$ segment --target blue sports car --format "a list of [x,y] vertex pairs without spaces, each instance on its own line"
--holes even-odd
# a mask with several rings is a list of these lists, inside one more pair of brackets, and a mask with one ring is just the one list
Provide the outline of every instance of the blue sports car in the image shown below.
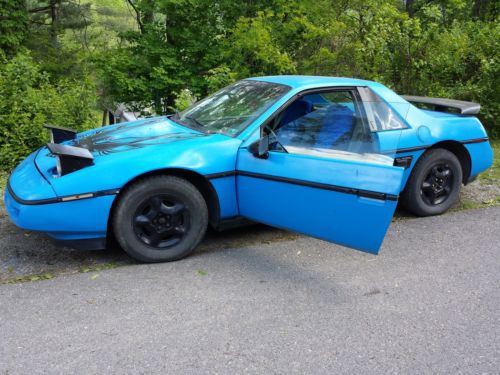
[[371,253],[378,252],[399,199],[407,209],[420,216],[442,214],[457,200],[461,187],[492,165],[493,154],[485,130],[477,118],[479,104],[446,99],[400,96],[379,83],[345,78],[298,76],[275,76],[245,79],[223,89],[180,113],[113,125],[76,134],[72,130],[47,126],[52,134],[52,142],[29,155],[11,174],[5,194],[5,205],[13,223],[25,229],[44,232],[62,244],[73,248],[101,249],[111,237],[132,257],[145,262],[171,261],[190,255],[203,237],[208,225],[221,229],[251,221],[291,230]]

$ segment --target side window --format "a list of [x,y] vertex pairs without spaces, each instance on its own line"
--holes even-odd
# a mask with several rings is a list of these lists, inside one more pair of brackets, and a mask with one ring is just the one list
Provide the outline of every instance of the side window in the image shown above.
[[354,153],[372,153],[377,152],[378,146],[375,134],[370,131],[362,105],[356,90],[343,89],[309,94],[298,98],[279,114],[268,127],[267,132],[270,136],[271,151],[286,151],[290,153],[303,153],[308,150],[317,152],[330,153],[334,151],[344,151]]
[[[370,89],[366,87],[361,87],[359,90],[366,108],[369,125],[371,130],[376,132],[381,131],[401,129],[407,128],[406,124],[400,117],[396,111],[391,108],[390,104],[384,101]],[[392,105],[398,104],[396,103]]]

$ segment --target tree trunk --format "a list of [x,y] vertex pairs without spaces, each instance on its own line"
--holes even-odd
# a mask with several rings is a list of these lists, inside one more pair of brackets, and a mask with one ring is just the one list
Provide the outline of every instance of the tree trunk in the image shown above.
[[107,110],[103,110],[102,122],[102,126],[105,126],[107,123],[107,115],[108,111]]
[[133,0],[127,0],[128,4],[132,7],[135,13],[137,24],[142,34],[145,32],[144,27],[142,23],[141,16],[141,14],[139,10],[136,6]]
[[50,0],[50,17],[51,19],[50,32],[49,36],[51,45],[56,49],[58,44],[57,39],[57,24],[58,20],[57,7],[59,0]]
[[475,0],[474,3],[472,11],[472,16],[476,18],[479,18],[481,13],[481,10],[482,0]]
[[406,0],[406,10],[411,18],[412,16],[413,18],[415,10],[414,9],[414,0]]
[[143,5],[142,10],[143,8],[142,22],[144,25],[148,25],[152,24],[154,20],[154,16],[155,0],[143,0]]

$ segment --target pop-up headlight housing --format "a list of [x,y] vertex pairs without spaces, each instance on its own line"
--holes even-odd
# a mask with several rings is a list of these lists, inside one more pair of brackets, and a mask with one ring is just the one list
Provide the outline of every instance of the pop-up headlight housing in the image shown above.
[[93,165],[93,156],[90,151],[84,148],[54,143],[48,143],[47,146],[50,151],[57,159],[57,170],[59,175],[63,176],[69,173],[79,170],[88,166]]
[[67,128],[52,126],[54,125],[45,124],[47,125],[44,125],[45,128],[50,130],[51,134],[51,143],[53,143],[58,144],[68,140],[72,140],[76,138],[76,131]]

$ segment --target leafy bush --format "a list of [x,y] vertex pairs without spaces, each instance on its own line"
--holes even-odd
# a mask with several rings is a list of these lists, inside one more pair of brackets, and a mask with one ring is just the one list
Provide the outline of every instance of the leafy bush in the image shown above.
[[134,110],[146,110],[160,114],[182,109],[195,98],[201,98],[239,79],[250,76],[284,74],[303,74],[356,77],[378,81],[400,93],[478,101],[482,107],[479,117],[492,137],[500,137],[500,61],[500,26],[497,1],[457,0],[351,0],[347,1],[315,0],[218,1],[208,0],[105,0],[77,2],[71,0],[41,1],[0,0],[0,168],[8,167],[47,140],[48,134],[41,128],[44,122],[80,129],[93,124],[94,108],[113,108],[118,103],[125,103]]
[[197,99],[189,89],[182,89],[176,96],[176,98],[174,102],[174,108],[172,108],[176,111],[182,111],[184,110],[194,103]]
[[500,137],[500,86],[499,82],[500,72],[500,23],[471,18],[467,13],[470,4],[464,0],[445,2],[447,6],[421,1],[415,2],[418,6],[413,16],[404,10],[401,2],[373,0],[351,1],[338,8],[330,2],[318,0],[313,6],[291,2],[279,12],[258,12],[253,18],[239,17],[224,47],[224,55],[231,68],[231,73],[239,78],[255,75],[291,73],[362,78],[381,82],[401,94],[406,94],[458,99],[479,102],[482,107],[479,117],[492,137]]
[[8,61],[4,57],[0,58],[0,169],[7,169],[12,167],[28,154],[48,141],[49,137],[47,130],[42,127],[46,123],[82,130],[95,125],[96,115],[94,111],[96,98],[95,87],[87,77],[80,81],[62,80],[55,84],[50,82],[48,75],[40,70],[38,66],[27,53],[19,53]]

